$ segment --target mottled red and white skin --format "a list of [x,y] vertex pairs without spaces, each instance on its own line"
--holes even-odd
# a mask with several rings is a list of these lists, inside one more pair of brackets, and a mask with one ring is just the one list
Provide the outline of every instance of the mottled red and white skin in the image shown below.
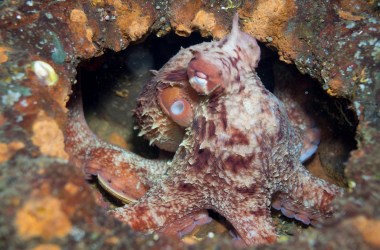
[[[142,159],[133,154],[102,142],[89,132],[78,135],[74,134],[79,130],[88,131],[80,111],[71,111],[68,129],[71,138],[66,141],[72,157],[86,166],[86,172],[107,181],[110,188],[127,194],[133,188],[130,181],[149,190],[133,204],[114,210],[113,214],[136,230],[144,231],[163,230],[177,221],[185,222],[189,215],[194,219],[194,214],[203,213],[199,220],[205,219],[204,214],[205,209],[211,209],[222,215],[230,222],[247,245],[254,245],[275,242],[276,236],[270,213],[271,206],[282,211],[284,215],[309,224],[331,216],[333,209],[330,202],[343,191],[335,186],[313,176],[304,168],[301,161],[309,157],[302,154],[305,130],[314,129],[304,125],[296,129],[291,125],[297,123],[296,119],[290,121],[284,104],[264,87],[255,70],[260,58],[260,49],[253,37],[239,30],[236,14],[231,33],[222,40],[199,44],[179,51],[146,85],[139,99],[135,114],[141,132],[151,143],[163,149],[175,152],[173,159],[167,163]],[[319,137],[314,132],[307,141],[318,145]]]

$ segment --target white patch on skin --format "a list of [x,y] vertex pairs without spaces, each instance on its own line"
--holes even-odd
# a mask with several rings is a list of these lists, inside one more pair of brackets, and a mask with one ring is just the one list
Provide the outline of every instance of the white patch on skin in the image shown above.
[[218,133],[217,136],[217,140],[223,143],[229,140],[231,136],[229,134],[222,132],[220,133]]
[[313,207],[314,203],[315,202],[305,199],[303,202],[303,206],[306,208],[308,208]]
[[177,100],[179,101],[174,102],[171,107],[170,109],[171,111],[174,115],[181,115],[179,114],[183,113],[184,109],[184,102],[181,100]]
[[250,238],[254,238],[257,237],[258,234],[257,233],[255,230],[252,230],[248,232]]
[[193,76],[195,77],[190,78],[189,81],[191,85],[196,85],[202,88],[202,89],[206,89],[205,88],[208,82],[206,79],[201,78],[197,76]]
[[[155,207],[150,206],[150,204],[148,204],[149,208],[149,210],[151,213],[151,218],[153,219],[154,223],[160,227],[165,224],[165,220],[162,216],[158,216],[156,212]],[[148,221],[147,218],[146,221]]]
[[251,114],[255,112],[255,111],[252,105],[252,101],[251,103],[250,100],[243,100],[243,105],[248,114]]
[[207,77],[207,75],[202,72],[198,71],[194,74],[196,74],[196,76],[202,79],[206,79]]

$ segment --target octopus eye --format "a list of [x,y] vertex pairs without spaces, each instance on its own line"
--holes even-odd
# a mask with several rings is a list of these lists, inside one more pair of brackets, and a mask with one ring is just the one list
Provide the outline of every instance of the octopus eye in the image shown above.
[[183,127],[189,126],[193,118],[193,111],[191,106],[189,102],[184,97],[185,95],[181,89],[177,87],[168,88],[163,90],[159,95],[159,101],[160,105],[163,110],[174,122]]
[[[204,91],[202,92],[206,92],[208,80],[207,82],[207,75],[203,73],[198,71],[199,72],[195,72],[195,75],[189,79],[189,81],[192,87],[199,92]],[[199,91],[200,90],[202,91]]]
[[174,115],[180,115],[184,112],[185,108],[185,105],[183,100],[177,100],[179,101],[175,101],[172,105],[170,109],[171,113]]
[[224,83],[222,74],[220,68],[215,64],[203,58],[203,57],[198,51],[190,61],[187,70],[190,86],[198,93],[204,95],[208,95],[212,93],[216,88],[220,87],[224,87]]
[[193,114],[192,109],[190,105],[185,99],[175,101],[171,106],[170,109],[170,116],[173,120],[175,122],[179,125],[185,127],[189,126],[193,118]]

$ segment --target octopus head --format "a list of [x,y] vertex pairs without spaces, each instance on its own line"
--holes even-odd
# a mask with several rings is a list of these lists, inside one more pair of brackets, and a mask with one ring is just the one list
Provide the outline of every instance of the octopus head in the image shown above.
[[244,32],[239,29],[238,20],[238,15],[235,13],[231,33],[220,41],[215,43],[212,47],[202,51],[191,51],[193,56],[188,65],[187,71],[189,82],[195,91],[202,95],[209,95],[219,88],[226,88],[236,75],[238,75],[242,72],[254,71],[258,64],[260,57],[260,48],[257,43],[255,38]]
[[[151,84],[147,84],[139,98],[137,100],[137,105],[134,114],[140,131],[138,136],[143,136],[149,141],[151,145],[155,145],[161,149],[172,152],[176,151],[184,136],[184,128],[179,125],[170,117],[171,115],[177,119],[181,124],[185,123],[182,121],[180,112],[181,106],[178,90],[177,88],[169,88],[160,92],[156,87],[156,82],[152,80]],[[184,110],[186,105],[184,104]]]
[[209,95],[215,90],[220,87],[224,87],[225,82],[226,78],[223,74],[222,68],[216,64],[210,61],[198,51],[193,52],[194,56],[189,63],[187,70],[188,78],[189,78],[189,82],[194,90],[203,95]]
[[210,96],[219,89],[218,93],[222,93],[235,80],[242,70],[247,71],[251,71],[256,68],[260,57],[260,49],[256,42],[255,38],[240,30],[238,24],[238,15],[236,14],[233,20],[232,32],[220,41],[198,46],[184,50],[177,59],[180,63],[175,64],[171,63],[166,64],[159,72],[155,72],[155,77],[144,88],[143,92],[138,100],[135,115],[141,131],[140,133],[153,144],[164,150],[175,151],[183,139],[185,132],[185,128],[190,126],[194,118],[195,109],[199,102],[201,96]]
[[[153,78],[149,84],[145,85],[143,91],[137,101],[137,106],[135,110],[135,117],[140,130],[139,135],[143,135],[152,144],[166,151],[175,152],[182,141],[185,133],[185,128],[189,126],[193,120],[195,107],[198,105],[198,95],[191,87],[188,81],[187,75],[184,69],[181,74],[170,68],[167,68],[162,70]],[[176,76],[172,79],[174,73]]]

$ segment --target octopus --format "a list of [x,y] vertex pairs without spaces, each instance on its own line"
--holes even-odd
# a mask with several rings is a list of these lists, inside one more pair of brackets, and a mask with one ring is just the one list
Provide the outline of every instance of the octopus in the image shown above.
[[256,72],[260,57],[260,48],[253,37],[239,29],[237,13],[234,17],[231,33],[219,41],[206,42],[182,49],[158,71],[152,71],[153,76],[143,89],[134,112],[141,135],[148,139],[152,145],[174,153],[172,160],[156,159],[147,159],[102,141],[92,133],[86,124],[81,106],[80,90],[72,96],[69,105],[70,110],[66,134],[66,147],[74,164],[82,168],[88,177],[94,176],[115,196],[130,202],[123,207],[112,210],[111,214],[135,230],[148,232],[170,230],[171,225],[183,225],[174,231],[182,233],[194,224],[207,220],[204,215],[206,210],[212,210],[225,217],[232,225],[241,239],[248,245],[274,243],[277,238],[271,215],[271,207],[305,224],[315,224],[331,216],[334,211],[332,201],[343,192],[341,188],[311,175],[302,164],[316,151],[319,141],[319,131],[300,106],[293,103],[285,88],[278,88],[285,103],[265,88]]

